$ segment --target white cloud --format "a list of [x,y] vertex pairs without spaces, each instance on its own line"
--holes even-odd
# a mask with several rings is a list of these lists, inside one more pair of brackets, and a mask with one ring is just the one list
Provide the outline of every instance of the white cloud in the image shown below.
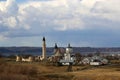
[[[119,28],[120,22],[120,17],[119,19],[120,13],[120,8],[119,10],[120,4],[120,0],[72,0],[28,0],[18,3],[17,4],[15,0],[9,0],[5,1],[0,1],[0,41],[3,41],[7,39],[8,36],[9,38],[8,43],[19,45],[31,45],[35,44],[33,42],[32,39],[34,39],[34,36],[37,36],[34,42],[38,42],[36,40],[39,40],[41,39],[37,37],[45,34],[46,34],[51,37],[54,41],[54,37],[52,36],[57,36],[56,38],[61,41],[59,38],[60,35],[63,41],[63,42],[60,43],[64,44],[65,40],[67,43],[68,41],[62,37],[67,37],[69,33],[70,34],[73,34],[69,36],[71,37],[66,39],[71,40],[77,34],[77,38],[76,39],[80,36],[78,35],[84,35],[88,37],[80,37],[82,38],[86,38],[86,40],[80,41],[81,40],[80,38],[74,43],[76,46],[79,41],[82,46],[93,45],[95,45],[97,43],[102,44],[98,42],[95,43],[95,44],[88,41],[91,37],[93,34],[95,37],[95,41],[99,36],[107,33],[108,34],[110,33],[116,35],[116,34],[120,34],[119,32],[120,26]],[[109,39],[113,39],[117,40],[118,39],[113,36],[111,36],[115,38],[111,38]],[[20,43],[16,43],[21,39],[22,40]],[[104,40],[100,39],[98,40],[100,40],[104,42]],[[25,37],[27,36],[31,37],[31,38]],[[107,31],[105,32],[103,34],[103,31]],[[23,39],[23,35],[24,37],[26,39]],[[29,41],[29,43],[27,43],[25,42]],[[94,34],[94,33],[98,33],[99,34]],[[9,44],[5,43],[3,44],[7,44],[8,45]],[[60,32],[63,31],[63,33]],[[17,38],[17,39],[14,38],[18,37]],[[31,43],[33,44],[28,44]],[[65,36],[64,34],[65,32]]]
[[[7,26],[8,28],[15,29],[20,29],[21,31],[21,28],[29,31],[30,30],[34,32],[37,32],[33,30],[36,30],[40,32],[50,30],[81,30],[86,29],[90,26],[86,26],[87,23],[86,20],[90,19],[89,22],[91,24],[96,22],[95,18],[102,26],[102,22],[103,24],[105,20],[109,20],[115,22],[120,22],[120,18],[117,17],[120,16],[120,9],[119,11],[120,4],[119,6],[120,1],[118,0],[108,0],[110,1],[104,0],[71,0],[73,1],[67,0],[46,0],[48,1],[31,0],[24,3],[16,3],[16,1],[14,0],[8,0],[5,2],[6,1],[1,1],[0,4],[0,25],[4,26],[5,27]],[[92,28],[97,27],[97,22],[95,26],[93,25],[95,24],[91,25],[95,27],[89,27]],[[106,25],[106,26],[110,26],[108,25]],[[103,19],[104,21],[101,20]],[[110,25],[111,26],[111,23]]]
[[63,30],[61,31],[69,30],[73,30],[84,29],[83,25],[84,27],[84,23],[79,19],[75,18],[76,19],[69,19],[59,20],[55,21],[55,22],[58,27],[54,28],[57,30]]
[[17,16],[18,8],[17,4],[15,0],[8,0],[6,1],[1,1],[0,4],[0,13],[1,11],[0,16],[0,23],[1,27],[4,27],[2,28],[6,27],[10,29],[13,29],[19,27],[17,25],[19,24],[16,17]]
[[108,0],[101,0],[103,1],[96,2],[93,8],[93,12],[94,11],[96,15],[99,15],[96,17],[102,17],[109,20],[116,21],[120,21],[120,18],[117,17],[120,16],[120,8],[119,10],[120,4],[119,6],[120,2],[119,0],[112,0],[106,1]]
[[[33,25],[30,22],[33,22],[33,24],[37,22],[40,22],[36,24],[42,26],[43,26],[45,27],[41,27],[45,30],[49,28],[52,28],[56,30],[63,30],[64,27],[64,30],[70,29],[74,29],[73,27],[74,25],[75,29],[82,29],[83,27],[83,23],[81,19],[73,17],[75,16],[73,10],[69,9],[73,6],[70,6],[73,4],[67,0],[52,0],[54,1],[40,2],[32,1],[31,3],[31,1],[26,4],[21,4],[19,9],[19,13],[22,15],[19,17],[19,19],[22,23],[26,22],[25,23]],[[74,4],[78,2],[74,1]],[[61,24],[64,23],[63,25]],[[55,25],[57,26],[52,26]],[[29,22],[28,21],[29,18]],[[36,20],[38,21],[35,21]],[[50,26],[52,27],[49,27]]]
[[15,28],[17,24],[16,18],[11,16],[12,17],[4,18],[3,20],[3,24],[10,27],[11,28]]
[[3,41],[7,39],[8,38],[2,35],[0,35],[0,41]]
[[5,2],[6,1],[1,1],[0,4],[0,11],[1,11],[10,15],[15,15],[17,13],[18,9],[18,8],[17,4],[15,0],[8,0]]
[[0,5],[0,11],[5,11],[6,7],[5,9],[5,2],[2,2],[1,0]]
[[18,6],[15,0],[7,0],[5,7],[6,7],[6,12],[12,15],[16,15],[18,11]]

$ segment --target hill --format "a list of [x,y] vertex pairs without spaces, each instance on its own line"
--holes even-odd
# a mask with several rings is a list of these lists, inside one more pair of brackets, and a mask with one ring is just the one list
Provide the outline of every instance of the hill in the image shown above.
[[[42,51],[42,48],[40,47],[0,47],[0,54],[3,55],[9,55],[22,54],[26,54],[37,55],[41,55]],[[108,48],[100,48],[86,47],[73,47],[73,51],[75,51],[72,53],[79,53],[83,54],[94,53],[98,52],[107,53],[119,53],[120,51],[120,47]],[[47,54],[49,55],[53,54],[54,48],[55,47],[47,47]],[[65,51],[65,47],[61,47],[64,51]]]

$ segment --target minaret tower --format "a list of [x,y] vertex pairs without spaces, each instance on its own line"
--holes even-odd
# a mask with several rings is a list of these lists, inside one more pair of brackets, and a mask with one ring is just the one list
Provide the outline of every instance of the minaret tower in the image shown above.
[[55,49],[58,49],[57,43],[55,43]]
[[54,55],[57,51],[58,49],[57,43],[55,43],[54,51]]
[[42,48],[42,60],[46,59],[46,44],[45,37],[43,37],[43,41]]
[[66,47],[66,53],[67,53],[71,54],[73,51],[72,47],[71,47],[69,42],[67,49]]

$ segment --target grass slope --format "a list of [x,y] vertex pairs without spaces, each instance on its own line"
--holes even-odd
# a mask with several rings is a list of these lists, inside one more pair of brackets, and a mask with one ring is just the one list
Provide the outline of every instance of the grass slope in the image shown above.
[[7,61],[4,59],[0,59],[0,80],[120,80],[120,65],[109,65],[97,67],[89,66],[90,65],[84,66],[73,66],[73,72],[66,72],[67,66],[63,66],[59,67],[53,66],[46,64],[38,62],[28,63],[23,62]]

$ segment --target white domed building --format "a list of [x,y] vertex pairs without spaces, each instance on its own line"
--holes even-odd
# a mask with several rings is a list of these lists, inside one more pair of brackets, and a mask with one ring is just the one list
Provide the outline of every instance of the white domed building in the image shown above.
[[66,61],[70,61],[71,59],[71,54],[73,51],[72,47],[71,47],[69,43],[68,46],[66,49],[66,54],[65,52],[64,57]]
[[60,63],[63,65],[71,65],[69,64],[74,62],[73,58],[71,58],[71,54],[73,53],[73,49],[70,45],[69,43],[68,46],[66,49],[66,53],[64,53],[64,55],[63,59],[60,60]]

